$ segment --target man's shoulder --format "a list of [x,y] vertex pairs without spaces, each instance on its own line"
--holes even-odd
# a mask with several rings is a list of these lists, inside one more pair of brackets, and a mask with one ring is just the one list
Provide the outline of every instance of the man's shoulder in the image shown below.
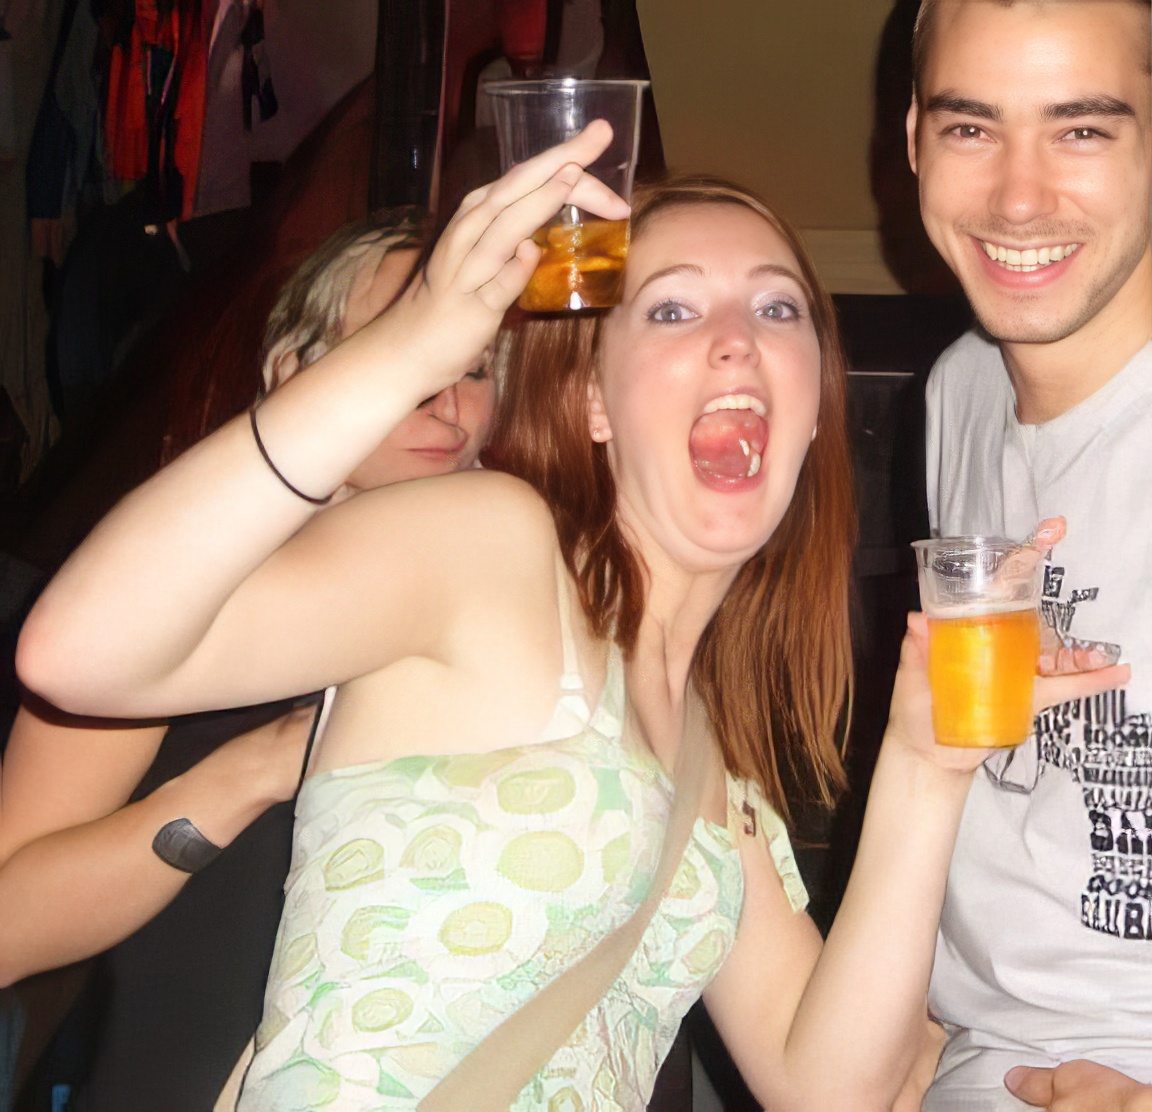
[[927,398],[929,407],[942,405],[987,408],[999,408],[1002,394],[1011,389],[998,345],[977,330],[970,330],[948,347],[937,359],[929,375],[927,386]]
[[1003,360],[998,345],[979,330],[971,329],[944,350],[934,363],[929,377],[929,381],[952,383],[957,376],[984,375],[1005,375]]

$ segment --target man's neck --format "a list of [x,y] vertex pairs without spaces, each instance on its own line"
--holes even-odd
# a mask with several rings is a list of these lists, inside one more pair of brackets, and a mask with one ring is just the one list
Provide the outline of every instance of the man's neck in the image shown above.
[[1041,424],[1054,419],[1089,398],[1120,372],[1141,349],[1152,340],[1152,260],[1147,253],[1132,278],[1103,309],[1081,328],[1063,339],[1049,343],[1001,343],[1001,352],[1015,392],[1017,419],[1023,424]]

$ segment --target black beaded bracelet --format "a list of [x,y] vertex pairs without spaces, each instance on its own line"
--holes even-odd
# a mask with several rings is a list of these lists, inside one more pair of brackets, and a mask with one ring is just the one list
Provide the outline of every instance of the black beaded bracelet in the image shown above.
[[249,410],[250,424],[255,442],[265,463],[279,481],[292,493],[308,503],[319,506],[323,506],[329,503],[334,495],[330,494],[324,497],[315,497],[307,494],[299,489],[285,477],[272,460],[263,442],[258,427],[256,415],[257,405],[253,405]]
[[223,849],[207,839],[188,818],[178,818],[167,823],[158,830],[152,842],[152,850],[165,863],[182,872],[193,874],[207,866],[220,855]]

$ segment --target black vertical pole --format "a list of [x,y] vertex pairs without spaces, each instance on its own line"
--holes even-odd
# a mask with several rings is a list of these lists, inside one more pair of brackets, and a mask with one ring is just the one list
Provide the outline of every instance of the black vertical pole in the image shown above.
[[375,117],[369,193],[369,211],[409,206],[428,211],[437,147],[447,0],[379,0],[375,81]]

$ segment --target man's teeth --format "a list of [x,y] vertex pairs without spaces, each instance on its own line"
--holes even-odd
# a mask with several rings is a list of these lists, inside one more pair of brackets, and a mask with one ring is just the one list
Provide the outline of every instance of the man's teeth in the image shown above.
[[1076,251],[1081,244],[1076,243],[1060,246],[1021,250],[1012,249],[985,241],[981,241],[984,250],[989,259],[1000,263],[1008,269],[1019,272],[1030,272],[1063,260]]
[[741,394],[732,394],[717,398],[707,404],[703,410],[704,414],[725,410],[750,410],[762,417],[766,417],[766,408],[761,401],[749,395]]

